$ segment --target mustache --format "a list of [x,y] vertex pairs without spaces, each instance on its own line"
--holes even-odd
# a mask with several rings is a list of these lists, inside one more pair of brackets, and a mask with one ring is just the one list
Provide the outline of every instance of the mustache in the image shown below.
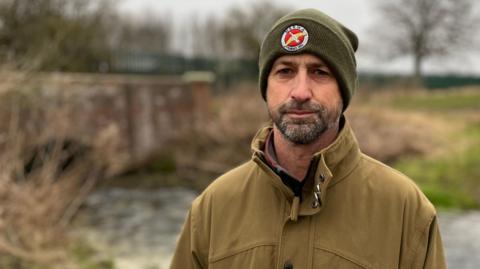
[[319,104],[308,102],[298,102],[293,100],[280,106],[278,110],[282,114],[291,112],[292,111],[301,111],[317,113],[317,112],[325,110],[325,107]]

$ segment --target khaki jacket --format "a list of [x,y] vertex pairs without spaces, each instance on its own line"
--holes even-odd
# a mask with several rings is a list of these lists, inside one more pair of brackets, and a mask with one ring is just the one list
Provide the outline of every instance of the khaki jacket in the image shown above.
[[[347,121],[333,144],[313,156],[313,161],[318,164],[314,178],[305,183],[302,196],[303,200],[299,204],[294,201],[294,194],[265,163],[263,153],[265,139],[271,127],[260,130],[252,142],[253,156],[252,160],[226,173],[213,182],[193,203],[182,231],[172,263],[171,269],[209,268],[214,269],[251,269],[289,268],[300,269],[323,268],[356,268],[426,268],[439,269],[446,268],[435,209],[414,183],[403,174],[361,153],[351,128]],[[319,198],[316,204],[315,190]]]

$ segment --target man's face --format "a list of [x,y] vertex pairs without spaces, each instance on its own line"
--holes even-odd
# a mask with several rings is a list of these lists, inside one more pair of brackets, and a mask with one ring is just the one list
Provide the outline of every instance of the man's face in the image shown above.
[[274,63],[268,77],[268,83],[266,96],[269,113],[275,125],[288,140],[296,144],[310,144],[314,142],[329,128],[333,127],[337,124],[341,114],[343,105],[338,84],[334,76],[326,64],[319,58],[310,54],[302,54],[300,55],[288,55],[277,58]]

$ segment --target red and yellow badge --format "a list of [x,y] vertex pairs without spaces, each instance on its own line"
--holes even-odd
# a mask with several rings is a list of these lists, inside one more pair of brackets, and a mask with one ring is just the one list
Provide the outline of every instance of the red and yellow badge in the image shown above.
[[298,50],[302,48],[307,44],[308,40],[308,33],[305,28],[299,25],[292,25],[285,30],[281,38],[281,43],[283,48],[288,51],[293,52]]

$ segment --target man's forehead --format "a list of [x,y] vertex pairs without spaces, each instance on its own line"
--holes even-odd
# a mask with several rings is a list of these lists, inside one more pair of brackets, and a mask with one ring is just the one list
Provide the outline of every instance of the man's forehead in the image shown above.
[[295,55],[284,55],[279,57],[274,61],[273,66],[281,64],[302,64],[315,65],[319,65],[326,66],[325,62],[319,57],[315,55],[311,54],[299,54]]

